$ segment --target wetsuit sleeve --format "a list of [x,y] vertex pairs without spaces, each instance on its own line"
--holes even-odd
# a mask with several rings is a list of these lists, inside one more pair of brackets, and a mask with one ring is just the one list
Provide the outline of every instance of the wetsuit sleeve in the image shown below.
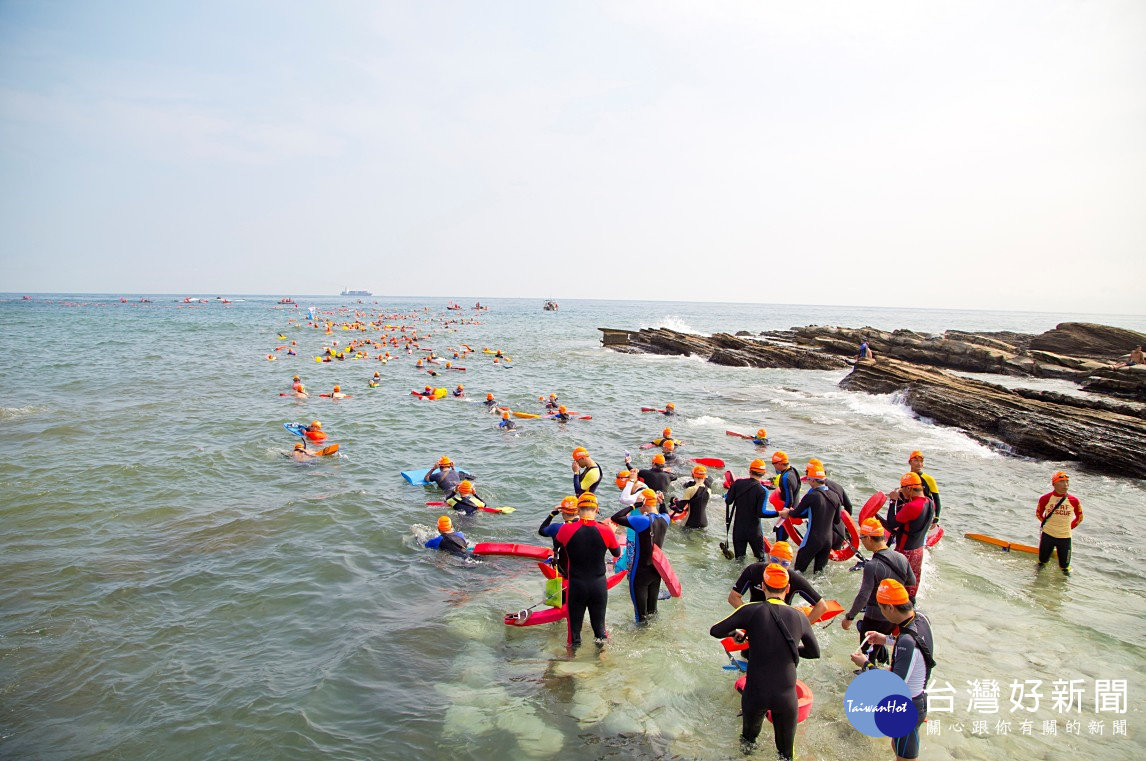
[[1036,510],[1036,519],[1042,521],[1046,518],[1045,510],[1051,496],[1051,494],[1045,494],[1039,498]]
[[894,646],[892,658],[892,672],[899,676],[906,682],[910,672],[914,653],[916,649],[914,637],[910,636],[897,636],[894,642]]
[[[839,496],[841,497],[841,503],[843,507],[849,515],[853,515],[853,507],[849,497],[846,491],[841,489]],[[938,508],[938,501],[936,501],[936,505]]]
[[799,572],[795,572],[790,575],[791,592],[799,595],[810,604],[814,606],[822,599],[822,595],[812,586],[802,574],[797,575]]
[[751,564],[744,569],[733,585],[732,589],[743,597],[748,595],[753,585],[756,581],[754,578],[754,569],[757,564]]
[[805,659],[818,659],[820,656],[820,649],[816,638],[810,624],[805,616],[801,615],[800,628],[801,626],[800,640],[798,651],[799,657]]
[[600,524],[596,524],[598,529],[606,546],[615,557],[619,557],[621,553],[616,536],[612,530]]
[[546,536],[552,538],[557,538],[558,533],[564,524],[557,525],[551,524],[543,528],[545,530],[539,532],[542,536]]
[[809,518],[811,506],[813,501],[814,491],[811,491],[803,497],[798,505],[791,512],[790,517],[804,519]]
[[620,503],[626,507],[630,507],[636,503],[638,497],[634,492],[634,486],[636,485],[631,482],[627,482],[621,493],[620,499]]
[[770,501],[771,493],[767,488],[762,486],[761,490],[762,494],[757,512],[761,517],[768,518],[773,518],[778,517],[779,513],[770,507]]
[[1068,500],[1072,506],[1074,511],[1074,519],[1071,524],[1071,528],[1072,530],[1078,526],[1083,520],[1083,514],[1080,502],[1075,496],[1069,496]]
[[750,604],[743,605],[727,617],[713,625],[710,629],[710,636],[720,639],[733,634],[736,630],[745,628],[755,608],[749,607],[754,604]]
[[440,535],[425,542],[425,547],[432,549],[438,549],[442,541],[443,537]]
[[551,536],[554,535],[547,532],[553,521],[554,515],[549,514],[542,523],[539,528],[537,533],[541,536]]
[[868,601],[875,586],[875,561],[872,559],[868,559],[863,568],[861,584],[851,606],[845,615],[849,619],[853,619],[865,608]]
[[899,524],[906,524],[920,517],[926,503],[926,499],[918,498],[910,501],[900,506],[895,515],[895,521]]
[[630,507],[621,507],[623,508],[610,517],[611,521],[616,524],[628,527],[632,527],[627,516],[631,509]]

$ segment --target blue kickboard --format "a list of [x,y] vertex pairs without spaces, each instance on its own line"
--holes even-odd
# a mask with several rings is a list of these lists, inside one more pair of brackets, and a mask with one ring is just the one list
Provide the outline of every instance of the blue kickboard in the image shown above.
[[302,437],[304,434],[304,426],[297,423],[284,423],[284,428],[294,435]]
[[[412,485],[432,485],[432,482],[428,482],[424,479],[431,469],[421,469],[419,470],[410,470],[401,472],[402,478],[408,483]],[[466,475],[464,469],[454,466],[458,471]]]

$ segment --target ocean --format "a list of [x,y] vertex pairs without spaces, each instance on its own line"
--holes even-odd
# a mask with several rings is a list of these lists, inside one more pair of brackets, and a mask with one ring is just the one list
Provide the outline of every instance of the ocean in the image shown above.
[[[723,368],[695,358],[619,354],[601,347],[599,328],[667,327],[697,333],[772,330],[813,323],[884,328],[1043,331],[1069,319],[1146,330],[1146,316],[1090,315],[699,303],[563,301],[559,312],[542,312],[542,299],[488,300],[489,312],[446,312],[442,298],[296,298],[298,309],[255,295],[192,305],[170,297],[62,295],[0,296],[0,418],[9,446],[0,468],[0,759],[309,759],[534,758],[719,759],[739,757],[739,702],[723,651],[707,629],[731,611],[725,597],[742,567],[719,552],[721,503],[714,497],[707,532],[670,531],[665,548],[685,588],[682,598],[666,601],[652,626],[636,628],[624,586],[610,594],[608,647],[566,653],[564,625],[507,628],[502,616],[540,601],[543,581],[534,564],[513,558],[466,561],[422,548],[442,510],[424,505],[438,494],[403,482],[399,471],[428,467],[446,453],[472,473],[487,503],[517,507],[516,513],[456,519],[470,541],[542,542],[536,526],[571,488],[570,451],[584,445],[605,471],[602,513],[617,505],[613,473],[667,422],[639,408],[677,404],[671,425],[687,456],[720,457],[741,475],[758,450],[724,431],[763,428],[796,465],[818,456],[856,504],[897,484],[911,450],[921,449],[941,491],[946,538],[928,553],[919,600],[936,633],[936,679],[951,710],[933,711],[923,743],[923,759],[1146,758],[1142,625],[1146,617],[1146,565],[1135,545],[1146,483],[994,452],[960,432],[916,417],[897,397],[846,393],[837,387],[846,372]],[[297,322],[312,305],[324,316],[404,314],[439,354],[459,344],[502,349],[513,361],[505,368],[479,352],[464,360],[467,370],[429,379],[409,358],[315,363],[324,343],[378,334],[315,330]],[[836,623],[815,627],[824,655],[798,668],[816,696],[811,717],[797,732],[800,759],[884,760],[889,744],[853,730],[842,711],[856,637]],[[1075,533],[1074,576],[962,538],[971,531],[1037,544],[1036,501],[1056,469],[1068,470],[1086,520]],[[552,393],[592,421],[519,420],[516,433],[503,432],[479,403],[489,391],[518,410],[540,412],[537,396]],[[302,465],[283,457],[294,442],[282,423],[318,419],[342,455]],[[847,607],[860,581],[850,563],[834,563],[812,583]],[[467,399],[423,403],[408,393],[427,384],[465,384]],[[296,373],[314,395],[339,383],[350,400],[281,398]],[[1014,707],[1015,682],[1028,690],[1038,680],[1041,703]],[[1077,711],[1052,698],[1072,686],[1082,692]],[[771,758],[771,731],[766,725],[755,757]],[[1069,391],[1069,382],[1038,379],[1028,386]],[[265,357],[295,339],[299,356]],[[441,328],[444,315],[481,322]],[[366,388],[376,369],[383,384]]]

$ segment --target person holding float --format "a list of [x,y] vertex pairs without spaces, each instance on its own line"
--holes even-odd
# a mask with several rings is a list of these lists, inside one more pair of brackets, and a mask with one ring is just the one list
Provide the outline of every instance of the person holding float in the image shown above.
[[458,484],[457,489],[446,498],[445,503],[455,510],[462,511],[467,515],[471,515],[486,507],[486,503],[477,495],[473,485],[469,480],[463,480]]
[[[927,716],[927,697],[926,690],[934,665],[934,642],[930,623],[926,616],[916,611],[905,587],[893,579],[884,579],[877,590],[876,597],[882,614],[894,627],[892,633],[869,632],[866,637],[871,644],[884,646],[892,652],[890,670],[903,679],[906,684],[917,713],[916,727],[909,734],[891,739],[897,761],[909,761],[920,757],[920,728]],[[858,652],[851,655],[852,661],[864,671],[878,667],[865,656]]]
[[753,744],[761,731],[766,714],[770,711],[775,735],[775,746],[779,757],[788,761],[793,760],[798,713],[798,699],[796,689],[796,668],[801,658],[816,659],[820,654],[818,643],[806,616],[782,602],[789,589],[789,572],[778,564],[769,564],[764,570],[763,581],[766,602],[744,604],[729,616],[710,627],[710,636],[721,639],[732,635],[739,643],[748,640],[756,654],[749,661],[741,702],[742,714],[742,740]]
[[670,506],[670,511],[675,521],[680,514],[685,514],[684,521],[684,529],[699,529],[706,528],[708,524],[706,510],[711,495],[712,481],[707,475],[707,468],[703,465],[695,465],[692,470],[692,480],[686,483],[681,497],[673,499]]
[[642,502],[637,515],[630,515],[630,508],[623,507],[611,517],[613,523],[630,529],[636,534],[629,566],[629,586],[637,624],[643,624],[656,614],[661,582],[661,577],[653,563],[653,546],[662,547],[669,523],[668,516],[658,513],[658,497],[654,490],[647,488],[641,492]]
[[923,481],[917,473],[908,472],[900,479],[900,498],[890,506],[886,527],[891,533],[894,539],[896,551],[906,557],[917,580],[916,584],[907,586],[908,593],[914,601],[921,577],[923,555],[926,539],[934,518],[934,505],[923,493]]
[[567,607],[568,611],[568,644],[572,649],[581,646],[581,631],[587,610],[597,645],[603,645],[608,637],[605,622],[608,594],[604,554],[607,550],[615,557],[620,556],[620,548],[613,530],[596,522],[598,508],[597,497],[586,490],[577,499],[579,520],[561,526],[556,535],[556,541],[563,546],[568,565]]
[[814,560],[813,573],[819,573],[826,567],[834,540],[834,526],[842,508],[837,495],[825,486],[826,474],[822,469],[809,465],[807,472],[810,489],[800,502],[795,510],[785,508],[779,511],[779,516],[784,519],[791,517],[806,520],[807,524],[804,538],[795,562],[795,569],[802,573]]
[[[865,634],[870,631],[890,634],[894,626],[882,614],[875,594],[883,580],[890,579],[902,584],[905,588],[918,586],[916,576],[905,556],[889,549],[885,538],[886,532],[882,523],[877,518],[873,517],[865,520],[860,526],[861,544],[871,555],[863,564],[860,587],[841,625],[845,631],[850,629],[853,621],[862,611],[863,615],[856,627],[861,639],[861,651],[866,653],[870,645],[866,644]],[[868,657],[875,662],[887,662],[887,651],[880,647]]]
[[[745,557],[746,549],[750,546],[757,560],[764,560],[764,540],[760,522],[761,517],[774,517],[778,514],[768,508],[768,491],[763,482],[766,476],[766,463],[761,459],[755,459],[749,464],[749,477],[735,480],[724,496],[726,507],[726,529],[731,525],[733,550],[730,556],[740,561]],[[729,556],[727,542],[721,544],[721,549]]]
[[748,565],[740,574],[727,598],[730,605],[736,609],[744,604],[744,594],[750,595],[749,602],[764,602],[767,597],[764,587],[764,575],[766,567],[774,564],[786,569],[789,575],[789,588],[784,597],[785,604],[791,605],[793,599],[798,593],[811,607],[807,613],[808,620],[812,622],[817,621],[828,609],[827,601],[805,578],[801,573],[791,568],[794,556],[790,546],[785,540],[771,545],[766,560]]
[[1042,522],[1040,536],[1038,560],[1038,571],[1049,562],[1052,552],[1057,553],[1059,566],[1065,575],[1070,575],[1071,571],[1070,563],[1072,548],[1072,531],[1083,521],[1083,513],[1079,499],[1068,493],[1069,477],[1064,471],[1058,471],[1052,475],[1052,491],[1040,497],[1036,510],[1036,517]]

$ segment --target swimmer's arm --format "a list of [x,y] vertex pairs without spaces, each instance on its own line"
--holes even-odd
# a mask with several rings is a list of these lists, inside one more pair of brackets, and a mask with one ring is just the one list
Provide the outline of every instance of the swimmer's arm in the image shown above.
[[727,617],[713,625],[710,629],[710,636],[720,639],[733,634],[739,629],[743,629],[748,620],[748,617],[752,610],[748,605],[743,605]]
[[809,659],[818,659],[820,656],[820,649],[818,643],[807,618],[804,618],[801,628],[801,637],[798,649],[798,654],[800,658]]

